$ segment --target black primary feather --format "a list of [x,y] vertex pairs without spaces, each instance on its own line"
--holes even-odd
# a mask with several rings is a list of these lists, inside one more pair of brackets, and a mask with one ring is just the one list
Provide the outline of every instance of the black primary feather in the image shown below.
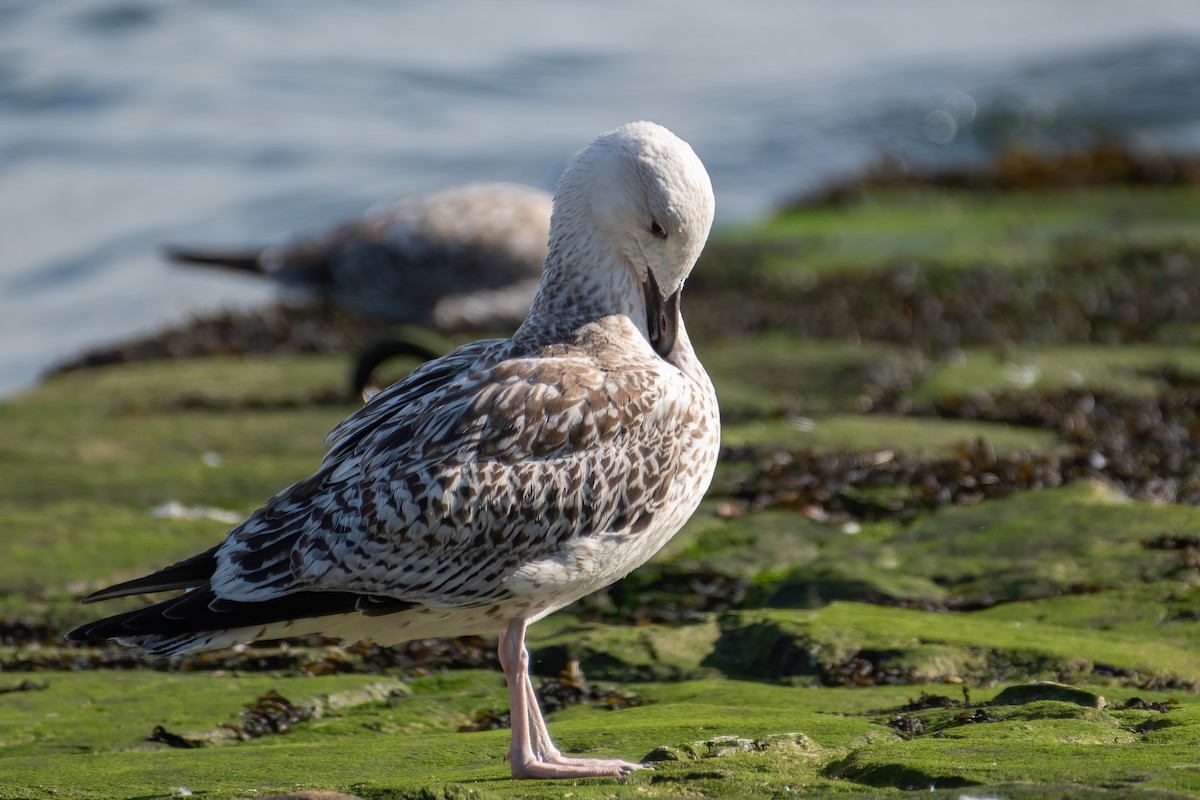
[[83,599],[84,604],[132,595],[198,587],[207,583],[215,571],[218,545],[204,552],[188,558],[143,577],[112,586],[93,593]]
[[166,636],[210,632],[360,611],[365,616],[380,616],[412,608],[415,604],[394,598],[343,591],[315,592],[298,592],[265,601],[242,602],[223,599],[216,596],[208,584],[216,568],[216,555],[219,545],[144,577],[122,583],[91,594],[83,600],[88,603],[132,595],[180,589],[190,590],[181,595],[147,607],[82,625],[66,635],[68,640],[81,641],[149,635]]
[[205,586],[150,606],[82,625],[67,634],[67,639],[75,642],[151,635],[160,636],[214,632],[238,628],[248,628],[293,620],[349,613],[359,611],[372,617],[405,610],[416,605],[395,599],[348,592],[299,592],[264,601],[243,602],[220,599],[209,587]]

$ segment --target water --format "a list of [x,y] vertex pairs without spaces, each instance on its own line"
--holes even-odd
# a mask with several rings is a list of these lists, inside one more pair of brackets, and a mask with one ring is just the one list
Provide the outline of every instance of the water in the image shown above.
[[479,179],[511,180],[551,188],[567,156],[600,132],[637,117],[663,122],[692,143],[711,171],[718,199],[718,225],[752,218],[807,187],[860,168],[886,150],[924,161],[981,157],[1019,138],[1060,144],[1104,132],[1152,146],[1195,150],[1200,144],[1200,18],[1193,0],[1142,0],[1133,13],[1125,0],[975,2],[960,0],[865,0],[842,4],[772,0],[750,3],[615,0],[611,2],[308,0],[0,0],[0,395],[27,386],[46,366],[91,344],[127,336],[208,308],[263,301],[272,291],[249,279],[169,268],[155,254],[160,243],[259,244],[356,215],[373,203],[411,190]]

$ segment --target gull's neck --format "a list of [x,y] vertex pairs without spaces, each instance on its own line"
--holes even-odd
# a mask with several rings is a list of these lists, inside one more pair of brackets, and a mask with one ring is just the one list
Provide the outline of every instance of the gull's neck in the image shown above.
[[598,232],[593,230],[568,237],[552,236],[543,274],[530,314],[514,336],[514,340],[525,340],[532,344],[568,343],[575,340],[575,332],[584,325],[612,315],[626,315],[643,336],[647,336],[645,302],[642,289],[630,269]]

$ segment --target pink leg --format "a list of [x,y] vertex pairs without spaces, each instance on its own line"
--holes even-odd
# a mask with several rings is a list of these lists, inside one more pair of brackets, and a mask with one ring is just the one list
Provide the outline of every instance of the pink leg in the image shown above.
[[510,713],[512,724],[512,741],[509,756],[513,776],[519,778],[621,777],[636,769],[650,768],[645,765],[613,759],[573,758],[563,756],[551,741],[538,705],[528,670],[528,655],[524,641],[526,626],[524,620],[512,621],[502,636],[498,650],[499,659],[504,669],[510,697]]

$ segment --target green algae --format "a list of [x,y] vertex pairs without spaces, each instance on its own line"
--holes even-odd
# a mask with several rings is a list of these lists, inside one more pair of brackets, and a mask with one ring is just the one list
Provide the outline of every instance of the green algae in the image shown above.
[[[507,732],[455,733],[449,716],[429,718],[432,703],[443,702],[462,709],[504,693],[497,675],[468,673],[414,680],[410,691],[390,699],[327,709],[316,721],[299,725],[287,734],[185,751],[139,741],[152,721],[229,720],[237,711],[233,698],[212,702],[222,688],[209,676],[187,676],[176,681],[194,699],[190,709],[163,709],[161,696],[119,709],[139,723],[114,729],[108,746],[69,749],[63,741],[44,739],[0,752],[0,797],[164,797],[180,786],[207,797],[225,798],[281,789],[335,788],[369,797],[561,797],[565,791],[575,797],[774,796],[802,790],[822,796],[858,796],[915,789],[1025,784],[1034,776],[1043,784],[1112,786],[1113,777],[1142,775],[1142,790],[1195,791],[1194,749],[1200,729],[1200,703],[1184,702],[1164,713],[1086,709],[1075,703],[1046,700],[1000,705],[1004,691],[977,692],[997,718],[993,723],[953,724],[954,708],[919,711],[931,721],[927,735],[903,742],[884,723],[919,687],[880,687],[868,690],[796,688],[723,680],[631,686],[654,703],[616,712],[581,705],[550,716],[551,729],[564,752],[655,756],[655,772],[637,773],[622,783],[601,779],[562,782],[509,780],[501,756],[507,745]],[[63,682],[96,702],[105,699],[86,687],[88,676],[68,675]],[[73,706],[65,691],[57,700],[58,715],[68,716]],[[287,686],[293,692],[332,681],[308,679]],[[370,724],[380,716],[393,719],[391,726]],[[55,715],[54,705],[42,705],[42,715]],[[1171,721],[1169,726],[1146,726],[1152,720]],[[237,690],[255,689],[241,677]],[[11,726],[24,724],[18,711]]]
[[1061,448],[1052,432],[1010,426],[1006,424],[938,419],[923,419],[885,416],[815,415],[810,417],[795,416],[784,419],[768,419],[723,426],[722,441],[728,446],[749,445],[828,452],[849,450],[878,451],[893,450],[926,457],[946,456],[965,444],[983,440],[999,455],[1052,452]]
[[704,655],[712,651],[721,633],[714,621],[676,626],[656,626],[634,627],[595,625],[573,626],[544,638],[538,637],[531,642],[534,670],[544,673],[555,673],[572,661],[578,662],[586,674],[607,680],[626,681],[670,681],[718,676],[720,671],[702,664]]
[[[0,695],[0,764],[14,758],[45,757],[58,753],[94,754],[103,752],[156,751],[164,748],[145,739],[157,725],[180,734],[194,734],[238,721],[238,710],[272,688],[298,701],[366,687],[381,682],[377,676],[339,676],[328,680],[243,674],[185,675],[143,671],[98,671],[82,673],[56,673],[45,676],[46,689],[34,692],[11,692]],[[390,688],[400,688],[393,680]]]
[[1146,549],[1144,542],[1165,530],[1197,530],[1200,526],[1200,511],[1185,507],[1135,503],[1101,483],[1078,483],[1057,489],[1022,493],[1001,501],[948,509],[920,520],[891,540],[898,552],[896,569],[912,574],[937,574],[938,582],[966,602],[992,604],[1104,587],[1116,587],[1167,576],[1174,571],[1177,559],[1169,552]]
[[875,190],[865,193],[861,201],[847,206],[801,208],[756,225],[725,233],[716,244],[749,245],[766,252],[765,264],[783,281],[800,286],[824,273],[874,267],[903,260],[915,260],[955,268],[987,262],[1007,269],[1026,269],[1045,265],[1056,256],[1104,251],[1130,242],[1149,245],[1197,240],[1194,222],[1200,212],[1200,192],[1187,188],[1105,188],[1079,192],[1027,192],[981,193],[937,189]]
[[1200,372],[1200,353],[1193,347],[1130,344],[1121,346],[1079,345],[1030,348],[1015,347],[997,348],[965,348],[957,358],[937,362],[905,396],[915,403],[927,402],[945,395],[958,395],[1016,389],[1063,389],[1084,387],[1113,390],[1136,395],[1153,395],[1166,387],[1165,381],[1153,374],[1156,370],[1173,369],[1187,374]]
[[736,419],[751,416],[766,416],[781,412],[813,413],[856,410],[858,398],[865,384],[874,381],[909,382],[925,369],[926,361],[908,349],[880,343],[819,342],[783,333],[728,337],[718,342],[709,342],[696,346],[711,376],[720,398],[723,417]]
[[[1112,614],[1125,619],[1185,618],[1194,614],[1200,594],[1186,590],[1191,572],[1179,572],[1180,556],[1174,551],[1147,548],[1146,543],[1165,531],[1200,531],[1200,511],[1189,507],[1135,502],[1104,484],[1081,482],[1054,489],[1020,493],[1004,499],[939,510],[904,527],[890,524],[862,525],[825,525],[794,513],[777,509],[747,513],[727,520],[698,522],[680,534],[673,557],[713,564],[753,579],[764,591],[767,605],[778,607],[814,607],[840,598],[970,608],[1083,593],[1094,597],[1060,598],[1063,609],[1072,603],[1103,616],[1106,602],[1123,597],[1112,592],[1170,578],[1160,599],[1144,606],[1145,612],[1131,617],[1124,600]],[[1002,604],[996,612],[1028,617],[1024,605],[1004,610]]]
[[[812,610],[766,609],[730,612],[681,627],[598,625],[575,628],[531,643],[535,662],[552,669],[570,658],[580,661],[588,675],[605,680],[668,680],[693,679],[718,673],[729,677],[870,685],[889,682],[920,683],[944,681],[984,683],[1013,678],[1096,680],[1096,675],[1126,675],[1132,684],[1200,685],[1200,664],[1194,655],[1200,645],[1200,631],[1194,625],[1161,625],[1119,628],[1083,628],[1057,622],[1054,599],[1023,603],[1027,615],[1021,619],[991,616],[986,612],[949,614],[840,601]],[[871,653],[870,669],[846,678],[846,664],[867,654]]]
[[[50,797],[47,786],[55,786],[55,797],[99,797],[118,781],[124,797],[167,795],[173,785],[216,798],[272,788],[331,786],[381,797],[398,796],[425,788],[438,791],[477,791],[482,797],[560,796],[565,784],[552,782],[512,782],[501,757],[507,746],[507,731],[460,734],[427,726],[415,737],[404,724],[393,728],[362,725],[364,705],[345,712],[329,711],[316,723],[301,725],[288,734],[214,748],[174,750],[151,744],[136,752],[119,749],[41,757],[25,752],[0,754],[0,775],[19,779],[0,781],[0,796]],[[699,735],[753,737],[770,742],[816,715],[813,706],[792,694],[781,695],[776,687],[740,685],[714,693],[707,684],[682,684],[683,693],[648,706],[615,712],[580,706],[550,718],[556,739],[565,752],[596,752],[642,757],[661,746],[687,743]],[[746,791],[769,773],[778,781],[796,780],[821,783],[811,748],[785,747],[780,743],[712,771],[697,783],[691,768],[662,766],[653,773],[634,775],[626,785],[650,796],[666,796],[692,785],[699,796],[717,796],[726,791]],[[819,735],[830,740],[850,740],[877,726],[867,719],[853,718],[816,725]],[[375,713],[410,720],[427,716],[428,706],[405,707],[424,692],[416,680],[412,691]],[[597,779],[568,783],[568,790],[584,797],[607,796],[622,787],[612,781]],[[461,675],[449,697],[484,698],[468,685],[486,682],[485,696],[499,687],[494,677]],[[192,690],[204,694],[201,676],[191,676]],[[53,774],[55,757],[68,771]],[[434,689],[438,697],[447,692],[444,685]],[[692,702],[697,691],[705,702]]]
[[1107,723],[1076,719],[1043,719],[1037,718],[957,727],[944,733],[943,738],[923,737],[904,743],[860,748],[830,769],[829,776],[882,787],[907,786],[915,789],[1028,782],[1033,775],[1039,783],[1115,788],[1123,783],[1142,784],[1147,788],[1194,792],[1200,789],[1200,766],[1187,745],[1146,745],[1137,734],[1117,729]]

